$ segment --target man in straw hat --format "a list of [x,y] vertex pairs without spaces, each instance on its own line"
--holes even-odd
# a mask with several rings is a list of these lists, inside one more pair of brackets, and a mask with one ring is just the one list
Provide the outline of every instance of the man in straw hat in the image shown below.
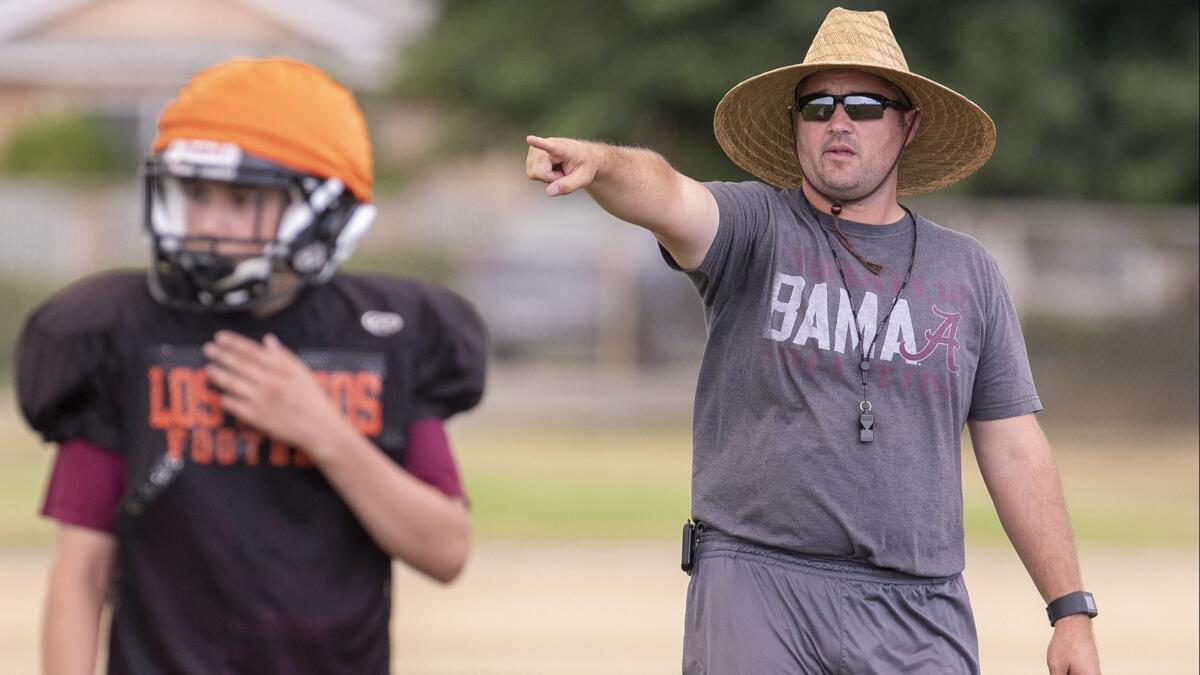
[[1095,602],[1083,589],[1070,527],[1051,451],[1033,413],[1040,411],[1018,319],[997,264],[978,242],[910,212],[896,197],[927,193],[963,179],[985,163],[994,147],[995,125],[976,104],[940,84],[910,72],[883,13],[832,10],[820,28],[803,63],[760,74],[734,87],[716,107],[715,136],[732,160],[765,182],[701,184],[681,174],[653,152],[568,139],[528,137],[527,173],[554,196],[585,188],[604,209],[655,234],[670,265],[685,271],[702,296],[709,336],[697,386],[694,427],[693,531],[685,526],[684,567],[691,572],[685,627],[685,673],[958,673],[978,671],[976,632],[961,572],[964,566],[959,438],[968,424],[978,460],[1005,528],[1046,602],[1054,632],[1047,655],[1051,673],[1096,673],[1099,663],[1090,624]]
[[409,279],[338,272],[374,218],[371,151],[365,120],[351,93],[316,67],[288,59],[232,59],[196,74],[164,109],[145,169],[145,225],[152,242],[152,265],[147,273],[113,272],[87,278],[49,300],[27,319],[17,353],[17,391],[29,425],[59,446],[42,513],[61,523],[44,615],[43,656],[46,673],[92,673],[96,659],[102,606],[111,604],[108,673],[382,673],[389,671],[390,582],[394,558],[443,583],[459,574],[468,551],[468,517],[442,420],[477,403],[483,391],[483,328],[468,303],[448,291]]

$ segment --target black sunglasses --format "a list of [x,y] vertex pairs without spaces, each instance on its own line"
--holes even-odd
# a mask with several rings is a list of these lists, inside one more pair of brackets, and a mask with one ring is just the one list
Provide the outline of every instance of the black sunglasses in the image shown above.
[[850,120],[857,121],[882,119],[887,108],[894,108],[903,113],[912,108],[906,103],[871,93],[851,93],[840,95],[815,93],[797,97],[794,107],[804,121],[826,122],[831,118],[837,105],[841,104]]

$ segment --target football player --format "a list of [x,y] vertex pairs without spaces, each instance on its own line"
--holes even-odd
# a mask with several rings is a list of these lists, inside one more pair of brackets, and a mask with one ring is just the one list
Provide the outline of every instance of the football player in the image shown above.
[[107,653],[109,673],[386,673],[389,668],[390,567],[394,558],[444,583],[459,574],[468,552],[468,516],[442,420],[478,404],[483,388],[484,334],[475,310],[448,290],[409,279],[337,273],[374,218],[370,146],[365,121],[351,94],[322,71],[297,61],[276,58],[231,60],[198,73],[164,109],[145,169],[145,222],[153,252],[149,273],[115,272],[86,278],[52,298],[28,317],[19,343],[17,382],[20,405],[30,425],[58,447],[42,512],[60,523],[43,627],[43,655],[46,672],[93,672],[105,601],[113,608]]

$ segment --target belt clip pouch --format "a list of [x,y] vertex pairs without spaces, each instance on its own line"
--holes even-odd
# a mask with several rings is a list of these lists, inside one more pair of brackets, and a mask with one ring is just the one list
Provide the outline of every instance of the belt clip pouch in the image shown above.
[[696,526],[690,519],[683,525],[682,538],[681,569],[690,576],[694,568],[695,563],[696,545]]

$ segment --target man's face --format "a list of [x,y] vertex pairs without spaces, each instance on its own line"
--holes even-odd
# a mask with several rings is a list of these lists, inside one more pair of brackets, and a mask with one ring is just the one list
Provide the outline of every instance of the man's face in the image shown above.
[[[188,237],[219,239],[214,252],[231,257],[247,257],[261,253],[263,243],[274,239],[287,198],[283,190],[234,185],[220,182],[199,180],[184,180],[183,191],[186,198],[186,233]],[[207,248],[207,244],[199,241],[197,248]]]
[[[881,119],[855,121],[850,119],[842,105],[837,105],[831,117],[825,121],[806,121],[795,115],[796,151],[805,179],[823,194],[840,201],[851,201],[865,197],[882,182],[895,163],[916,116],[916,111],[901,112],[887,107]],[[839,94],[870,93],[894,100],[904,100],[899,91],[890,83],[879,77],[858,71],[834,70],[815,73],[804,80],[799,96],[816,93]]]

